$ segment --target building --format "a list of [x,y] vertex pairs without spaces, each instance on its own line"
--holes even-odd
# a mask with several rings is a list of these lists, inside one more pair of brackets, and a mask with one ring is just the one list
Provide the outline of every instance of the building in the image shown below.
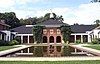
[[[53,56],[51,55],[56,56],[61,56],[63,46],[62,44],[64,43],[62,39],[63,38],[61,32],[59,28],[61,25],[65,25],[66,24],[62,22],[54,19],[52,18],[50,18],[50,19],[41,23],[35,25],[35,26],[38,25],[44,26],[47,28],[43,29],[43,41],[41,46],[43,46],[44,57],[45,56]],[[90,42],[95,38],[99,38],[100,36],[100,31],[99,29],[100,27],[97,27],[97,28],[93,25],[71,25],[71,30],[72,32],[70,38],[70,43],[74,43],[78,40],[82,41],[81,42],[81,43],[85,43]],[[16,32],[17,32],[16,37],[18,37],[20,39],[20,43],[23,44],[37,44],[35,43],[34,43],[33,32],[32,34],[32,29],[34,25],[26,25],[18,27],[10,30]],[[29,48],[21,51],[21,53],[33,53],[33,47],[31,48]]]
[[6,22],[4,20],[0,20],[0,40],[10,41],[14,39],[15,33],[16,32],[11,32],[9,29],[10,26],[4,23]]

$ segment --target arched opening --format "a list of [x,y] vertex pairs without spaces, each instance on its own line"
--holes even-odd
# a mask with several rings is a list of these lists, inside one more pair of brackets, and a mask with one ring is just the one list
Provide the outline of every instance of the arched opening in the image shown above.
[[43,43],[47,43],[47,37],[45,36],[43,36]]
[[56,46],[57,52],[61,52],[61,46],[57,46],[57,48]]
[[50,45],[49,50],[51,55],[54,51],[54,46]]
[[54,43],[54,37],[52,36],[50,36],[49,41],[50,43]]
[[56,38],[56,43],[61,43],[61,38],[62,37],[58,36]]

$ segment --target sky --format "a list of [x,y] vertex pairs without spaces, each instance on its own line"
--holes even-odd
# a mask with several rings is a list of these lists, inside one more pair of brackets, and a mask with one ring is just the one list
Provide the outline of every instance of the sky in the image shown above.
[[51,9],[52,11],[53,12],[60,16],[61,15],[63,16],[64,20],[64,22],[71,25],[75,23],[82,24],[93,24],[95,20],[100,19],[100,3],[93,3],[89,2],[92,0],[0,0],[0,13],[9,12],[15,12],[17,17],[20,19],[22,18],[35,17],[39,17],[43,16],[47,13],[51,13]]

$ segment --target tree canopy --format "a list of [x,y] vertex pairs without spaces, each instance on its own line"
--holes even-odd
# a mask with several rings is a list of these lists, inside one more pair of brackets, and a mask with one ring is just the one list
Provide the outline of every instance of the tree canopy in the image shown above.
[[[20,19],[20,23],[23,25],[27,25],[26,24],[32,25],[43,22],[49,19],[50,19],[50,15],[51,13],[46,13],[45,15],[38,18],[36,17],[30,18],[32,17],[25,19]],[[63,16],[58,16],[54,13],[51,14],[53,14],[54,18],[53,19],[61,21],[65,20],[63,18]]]
[[7,12],[3,13],[0,13],[0,18],[1,20],[5,20],[5,23],[11,26],[10,28],[14,28],[20,26],[21,24],[20,25],[20,20],[17,18],[15,13],[13,12]]
[[63,40],[65,43],[70,40],[69,39],[69,38],[71,34],[71,29],[69,25],[63,25],[60,27],[63,38]]
[[41,43],[42,42],[42,38],[43,30],[44,26],[34,26],[33,29],[33,33],[34,41],[38,43]]
[[92,0],[91,2],[93,3],[100,2],[100,0]]
[[[5,20],[5,23],[11,26],[10,28],[15,28],[22,25],[32,25],[43,22],[49,19],[50,19],[50,15],[51,13],[47,13],[43,16],[39,17],[30,17],[26,19],[20,19],[20,20],[17,18],[15,13],[13,12],[6,12],[4,13],[0,13],[0,20]],[[62,16],[59,16],[54,13],[51,14],[53,14],[54,18],[52,19],[58,20],[62,22],[64,20]]]
[[100,26],[100,20],[95,20],[97,21],[94,21],[96,27]]

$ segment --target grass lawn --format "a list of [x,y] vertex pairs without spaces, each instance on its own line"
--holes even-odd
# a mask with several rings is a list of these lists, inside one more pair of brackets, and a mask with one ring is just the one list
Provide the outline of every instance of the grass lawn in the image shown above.
[[53,61],[55,62],[51,61],[45,61],[41,62],[37,61],[38,62],[34,61],[0,61],[0,64],[100,64],[100,61],[98,60],[92,60],[88,61]]
[[17,47],[11,46],[0,46],[0,51],[8,50],[9,49],[15,48]]
[[91,45],[89,46],[85,46],[83,47],[87,47],[95,49],[100,50],[100,45]]

